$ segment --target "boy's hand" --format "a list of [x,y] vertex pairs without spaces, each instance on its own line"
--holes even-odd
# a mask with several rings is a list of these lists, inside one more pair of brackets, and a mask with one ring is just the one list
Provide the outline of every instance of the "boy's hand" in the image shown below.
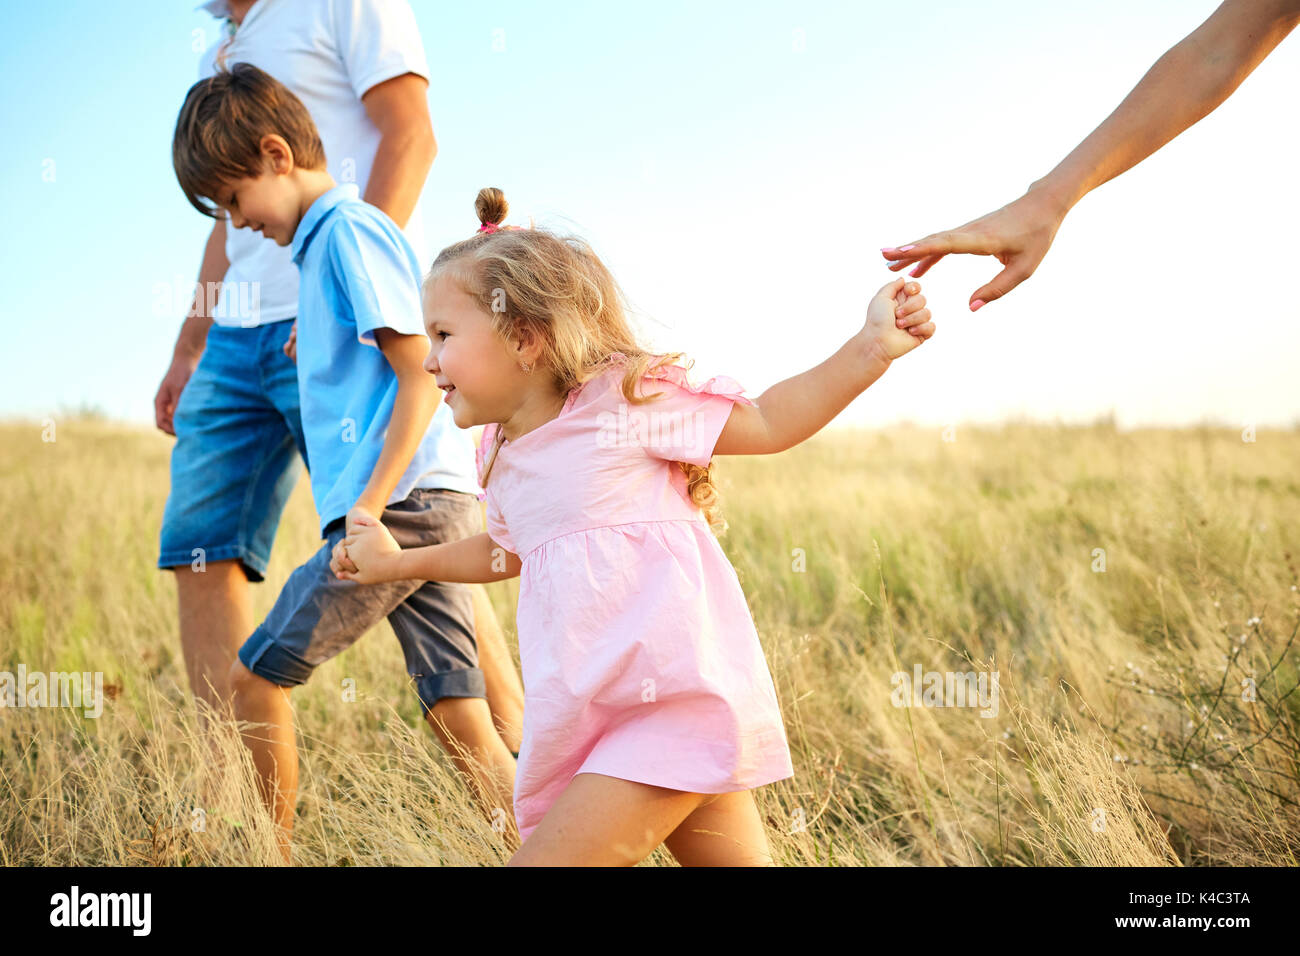
[[362,519],[368,519],[372,523],[380,523],[380,515],[382,508],[378,511],[358,500],[347,513],[345,519],[345,535],[350,536],[358,526]]
[[[400,579],[397,569],[401,548],[383,524],[372,517],[362,515],[358,517],[353,530],[334,547],[330,565],[337,578],[365,584],[378,583]],[[349,566],[357,570],[348,570]]]
[[866,321],[861,334],[866,337],[869,346],[888,362],[909,352],[934,334],[935,326],[924,297],[920,293],[920,283],[900,278],[882,287],[869,303]]

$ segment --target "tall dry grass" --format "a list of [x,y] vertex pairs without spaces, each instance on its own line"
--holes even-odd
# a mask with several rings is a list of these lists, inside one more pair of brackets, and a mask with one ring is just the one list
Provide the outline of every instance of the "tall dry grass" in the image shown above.
[[[1236,430],[1119,430],[1098,426],[961,428],[946,442],[937,430],[834,431],[770,459],[721,459],[717,471],[730,528],[721,540],[743,583],[778,687],[795,762],[795,778],[757,791],[778,861],[788,865],[1295,865],[1300,838],[1300,697],[1296,661],[1300,431],[1262,431],[1249,443]],[[103,671],[111,697],[97,720],[69,708],[0,709],[0,863],[19,864],[273,865],[280,860],[245,751],[229,724],[199,722],[184,680],[171,575],[154,569],[170,442],[156,433],[90,420],[60,421],[52,443],[33,422],[0,425],[0,510],[9,543],[0,552],[0,670]],[[309,864],[500,864],[510,855],[422,721],[387,624],[323,667],[294,696],[302,756],[294,862]],[[894,707],[890,675],[919,666],[937,672],[997,671],[1000,691],[997,715],[983,718],[975,708]],[[310,496],[303,482],[287,509],[266,583],[255,588],[256,613],[264,615],[291,569],[318,546]],[[511,637],[516,584],[489,589]],[[356,703],[339,693],[344,677],[356,680]],[[649,862],[672,863],[662,849]]]

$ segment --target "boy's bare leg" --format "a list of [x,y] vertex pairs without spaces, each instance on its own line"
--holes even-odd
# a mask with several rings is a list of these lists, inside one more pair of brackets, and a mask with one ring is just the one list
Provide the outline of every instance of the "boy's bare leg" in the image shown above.
[[230,670],[230,682],[235,720],[267,726],[241,727],[241,737],[250,749],[258,775],[262,799],[277,826],[280,849],[286,863],[290,861],[290,842],[293,827],[298,777],[298,757],[294,735],[293,713],[289,700],[290,688],[277,685],[248,670],[241,661],[236,660]]
[[[262,799],[278,828],[279,847],[286,862],[290,861],[298,776],[298,759],[288,687],[279,686],[251,672],[238,660],[229,671],[235,720],[260,726],[241,727],[241,737],[250,749],[258,775]],[[466,775],[489,820],[503,819],[509,832],[518,834],[513,822],[513,796],[515,760],[492,726],[486,702],[480,698],[445,698],[437,702],[428,716],[430,725],[459,770]]]
[[503,632],[485,589],[481,584],[469,585],[474,605],[475,627],[480,667],[485,679],[487,700],[493,722],[509,751],[518,752],[520,747],[524,704],[522,682],[506,644]]
[[514,757],[492,725],[488,706],[484,698],[448,697],[439,700],[426,715],[426,719],[458,770],[468,778],[475,795],[490,822],[501,821],[517,843],[518,838],[513,816],[513,794],[516,766]]
[[251,589],[239,561],[232,559],[208,563],[203,572],[195,571],[188,564],[173,568],[177,586],[181,644],[188,679],[193,695],[219,712],[229,697],[228,676],[240,646],[254,629]]

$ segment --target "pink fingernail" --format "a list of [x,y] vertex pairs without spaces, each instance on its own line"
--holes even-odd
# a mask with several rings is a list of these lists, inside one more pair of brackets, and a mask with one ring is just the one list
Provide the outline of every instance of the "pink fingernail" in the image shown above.
[[919,265],[909,272],[909,276],[915,277],[918,273],[920,267]]
[[914,248],[916,244],[910,244],[901,248],[897,251],[906,252]]
[[983,305],[987,304],[982,300],[975,300],[971,305],[971,312],[978,311]]

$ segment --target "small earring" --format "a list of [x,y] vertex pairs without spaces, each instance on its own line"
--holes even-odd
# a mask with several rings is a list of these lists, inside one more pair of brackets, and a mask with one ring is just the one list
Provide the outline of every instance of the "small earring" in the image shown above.
[[527,363],[520,361],[520,366],[526,373],[530,373],[532,369],[531,363]]

